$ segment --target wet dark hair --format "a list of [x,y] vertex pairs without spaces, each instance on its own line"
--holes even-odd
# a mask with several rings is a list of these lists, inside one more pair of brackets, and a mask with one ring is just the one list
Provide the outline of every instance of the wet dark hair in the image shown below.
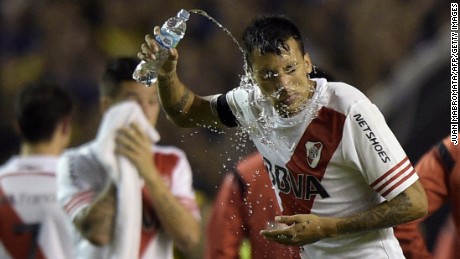
[[125,81],[134,81],[132,75],[136,67],[140,61],[138,58],[130,57],[121,57],[109,60],[107,64],[100,83],[100,93],[102,96],[106,96],[114,98],[117,96],[121,89],[120,84]]
[[261,54],[272,53],[277,55],[281,55],[281,49],[289,50],[289,46],[285,42],[291,38],[296,39],[303,56],[305,53],[301,35],[296,25],[291,20],[284,16],[280,15],[273,15],[267,16],[263,15],[257,17],[250,26],[247,27],[243,34],[243,46],[245,50],[245,57],[249,66],[251,66],[250,55],[256,49],[260,50]]
[[63,90],[60,85],[50,82],[37,82],[39,83],[25,85],[17,97],[15,103],[15,113],[21,135],[25,141],[32,143],[37,143],[50,140],[59,122],[71,115],[73,108],[73,104],[71,99],[67,92]]

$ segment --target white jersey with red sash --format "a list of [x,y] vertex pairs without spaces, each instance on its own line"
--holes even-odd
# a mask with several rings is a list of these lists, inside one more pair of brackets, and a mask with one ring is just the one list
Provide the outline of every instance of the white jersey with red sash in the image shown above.
[[[277,115],[273,107],[266,99],[262,98],[259,89],[237,88],[227,93],[226,99],[240,126],[247,132],[263,157],[284,215],[303,214],[312,214],[328,217],[343,217],[367,210],[386,200],[390,200],[414,183],[418,177],[403,149],[386,123],[380,111],[357,89],[344,83],[328,82],[324,78],[314,80],[317,82],[316,90],[307,108],[292,118],[283,118]],[[322,240],[313,244],[304,246],[303,254],[313,258],[403,258],[401,249],[393,234],[393,229],[388,229],[346,235]]]
[[73,240],[70,229],[70,222],[57,200],[57,188],[56,169],[57,157],[49,156],[35,156],[21,157],[17,156],[12,158],[0,168],[0,258],[73,258]]
[[[78,148],[69,150],[64,153],[59,163],[59,187],[58,198],[71,218],[75,218],[76,214],[91,203],[102,189],[110,176],[104,170],[94,154],[91,146],[95,142],[91,142]],[[165,182],[174,196],[188,209],[192,212],[195,217],[200,218],[199,209],[195,201],[195,195],[192,186],[192,174],[190,166],[184,152],[178,148],[155,145],[153,149],[152,157]],[[156,217],[154,207],[144,187],[142,193],[143,217],[142,221],[141,242],[139,249],[140,258],[158,258],[173,259],[173,241],[162,229]],[[76,249],[76,257],[82,259],[95,258],[99,259],[108,258],[108,247],[96,247],[87,240],[80,236]]]

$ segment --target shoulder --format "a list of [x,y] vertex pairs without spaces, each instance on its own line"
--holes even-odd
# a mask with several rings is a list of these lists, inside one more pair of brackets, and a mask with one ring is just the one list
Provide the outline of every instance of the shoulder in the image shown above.
[[14,165],[17,158],[15,155],[14,157],[12,157],[3,164],[0,167],[0,177],[3,174],[7,173],[13,170],[14,170]]
[[327,106],[344,114],[348,114],[355,105],[359,103],[366,103],[371,104],[370,100],[358,89],[351,85],[341,82],[327,82],[326,88],[325,90],[328,96],[328,102]]
[[179,147],[167,145],[154,145],[154,153],[156,154],[167,155],[171,155],[186,156],[185,152],[181,149]]
[[175,146],[154,145],[153,149],[154,154],[153,154],[155,159],[158,164],[158,162],[171,163],[169,164],[189,163],[187,157],[186,153],[181,149]]
[[360,90],[353,86],[343,82],[327,82],[327,85],[333,95],[339,98],[345,98],[353,100],[357,100],[368,99]]
[[65,150],[64,151],[61,156],[61,158],[65,157],[82,156],[88,156],[89,152],[90,154],[90,149],[94,142],[92,141],[93,142],[89,142],[76,147],[69,148]]
[[92,147],[95,142],[90,142],[80,146],[72,148],[65,150],[59,159],[57,168],[59,172],[69,172],[70,174],[78,172],[78,174],[91,174],[95,172],[104,171],[100,163],[97,158],[92,151]]
[[240,86],[233,89],[226,93],[226,99],[230,106],[230,107],[234,107],[247,106],[248,103],[250,103],[254,101],[260,101],[260,96],[262,95],[259,88],[253,85],[247,85],[245,86]]
[[268,178],[268,174],[266,170],[262,155],[258,151],[245,157],[237,163],[235,172],[235,176],[239,183],[242,190],[246,190],[249,183],[254,183],[253,185],[261,185],[265,184],[265,178],[269,179]]
[[237,163],[236,168],[238,173],[243,176],[247,175],[251,175],[255,172],[262,170],[265,170],[265,168],[262,156],[257,152],[247,156]]
[[70,148],[65,150],[60,157],[58,163],[58,170],[62,170],[63,169],[71,166],[75,164],[80,164],[78,165],[87,164],[91,164],[91,160],[92,161],[97,159],[91,154],[91,148],[90,150],[91,144],[93,142],[90,142],[77,147]]

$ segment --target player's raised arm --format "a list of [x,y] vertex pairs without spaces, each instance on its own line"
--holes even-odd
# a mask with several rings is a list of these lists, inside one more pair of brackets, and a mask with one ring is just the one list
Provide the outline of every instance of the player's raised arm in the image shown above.
[[[168,118],[181,127],[196,127],[199,125],[206,126],[221,127],[225,126],[220,121],[218,115],[213,110],[211,106],[212,96],[205,97],[197,95],[186,87],[179,79],[176,68],[179,56],[177,49],[171,48],[169,52],[169,57],[162,67],[159,71],[158,82],[159,95],[161,100],[161,105],[167,114]],[[157,43],[154,39],[153,35],[149,34],[145,36],[145,42],[141,47],[142,51],[138,53],[138,57],[146,61],[155,59],[155,55],[159,50]],[[159,32],[159,27],[155,27],[155,34]]]

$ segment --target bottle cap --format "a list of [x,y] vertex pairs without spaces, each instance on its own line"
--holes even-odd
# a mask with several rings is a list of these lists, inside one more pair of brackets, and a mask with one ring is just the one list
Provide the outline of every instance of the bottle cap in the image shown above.
[[181,9],[177,15],[177,16],[183,18],[181,19],[188,20],[190,15],[190,14],[187,10],[183,9]]

